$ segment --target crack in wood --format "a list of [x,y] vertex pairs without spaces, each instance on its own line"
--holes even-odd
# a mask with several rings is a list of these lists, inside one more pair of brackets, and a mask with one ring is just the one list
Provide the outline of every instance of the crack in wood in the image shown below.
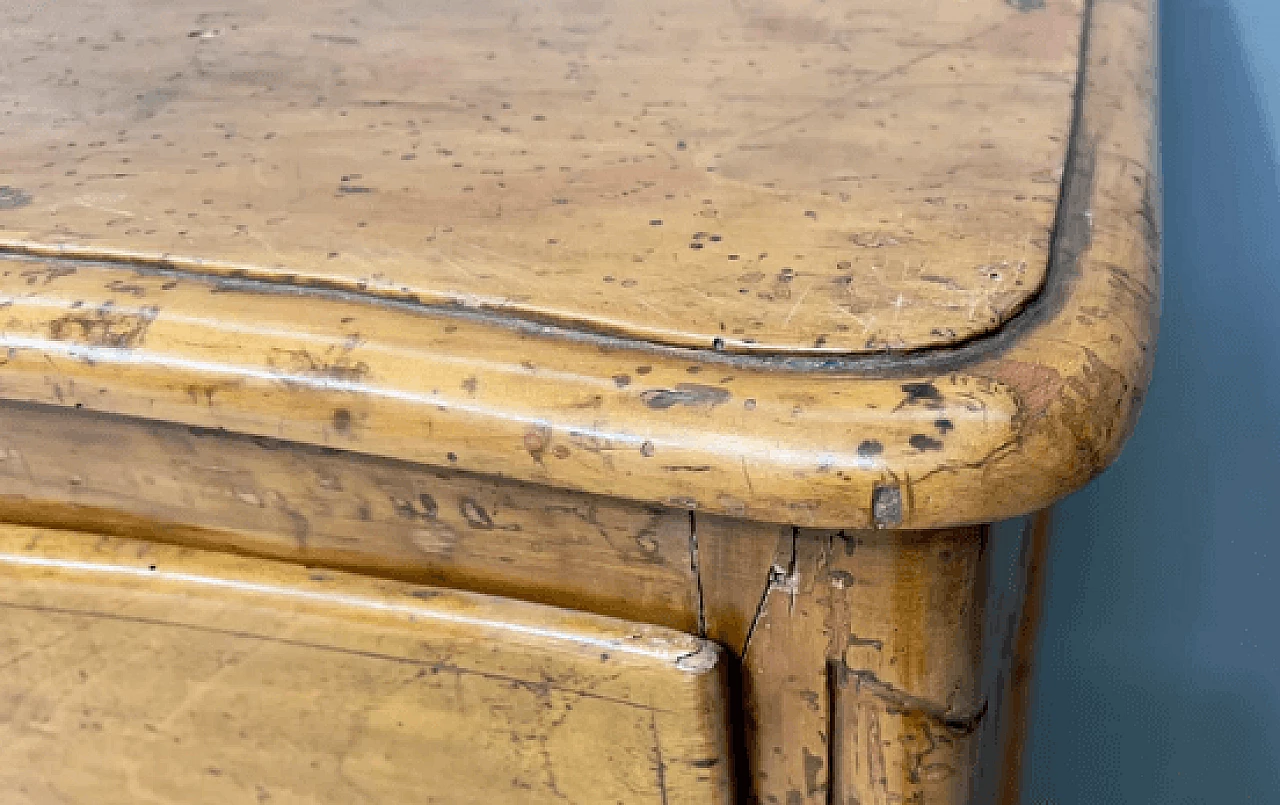
[[699,553],[696,518],[696,513],[692,509],[689,513],[689,545],[691,569],[694,577],[696,602],[697,625],[698,635],[705,638],[707,634],[706,624],[705,603]]
[[657,722],[655,713],[651,713],[651,726],[654,744],[656,766],[657,782],[662,805],[668,805],[668,794],[666,782],[666,767],[662,753]]
[[827,764],[828,772],[827,805],[843,805],[842,800],[845,784],[842,756],[842,750],[846,741],[842,694],[843,663],[838,660],[828,660],[826,668],[828,719]]
[[973,734],[979,727],[988,709],[988,704],[985,698],[977,709],[967,714],[957,714],[949,706],[945,707],[923,698],[904,691],[889,683],[882,681],[873,671],[851,668],[842,660],[832,660],[831,664],[836,672],[836,683],[843,689],[851,679],[858,691],[865,691],[885,704],[890,712],[914,715],[954,733],[965,735]]
[[791,606],[789,611],[793,611],[795,597],[798,587],[797,570],[797,544],[799,528],[791,528],[790,553],[786,570],[776,564],[770,566],[762,595],[757,605],[740,654],[740,660],[745,660],[755,631],[764,613],[770,594],[777,589],[788,591],[791,596]]

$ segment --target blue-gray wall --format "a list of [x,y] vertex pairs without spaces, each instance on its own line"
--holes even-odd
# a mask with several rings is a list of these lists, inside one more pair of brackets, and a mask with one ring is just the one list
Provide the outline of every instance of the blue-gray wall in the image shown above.
[[1154,379],[1139,426],[1120,461],[1100,479],[1061,505],[1051,559],[1025,774],[1025,803],[1280,803],[1280,177],[1275,156],[1280,130],[1280,0],[1164,0],[1161,9],[1161,115],[1164,188],[1164,310]]

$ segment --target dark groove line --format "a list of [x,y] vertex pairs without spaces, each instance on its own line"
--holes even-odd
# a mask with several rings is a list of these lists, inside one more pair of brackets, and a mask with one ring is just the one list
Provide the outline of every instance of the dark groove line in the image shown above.
[[689,542],[691,569],[694,576],[695,586],[697,617],[697,635],[705,639],[707,635],[704,596],[696,521],[696,513],[693,509],[688,512],[689,518],[690,544]]
[[757,604],[753,618],[744,640],[739,659],[744,662],[754,634],[764,612],[767,600],[774,588],[775,580],[774,568],[770,566],[764,592]]
[[840,672],[854,682],[857,690],[866,692],[878,699],[888,707],[902,713],[908,713],[921,717],[942,728],[959,734],[968,735],[975,733],[986,716],[989,704],[985,698],[974,711],[967,713],[958,713],[922,697],[916,696],[880,679],[873,671],[852,669],[839,660],[834,660],[841,665]]
[[845,784],[842,757],[845,742],[842,688],[844,687],[843,664],[829,659],[826,664],[827,706],[828,710],[827,749],[828,778],[827,797],[827,805],[844,805]]
[[663,757],[656,718],[656,713],[651,713],[651,725],[656,761],[657,783],[660,795],[661,805],[669,805],[666,781],[666,766]]

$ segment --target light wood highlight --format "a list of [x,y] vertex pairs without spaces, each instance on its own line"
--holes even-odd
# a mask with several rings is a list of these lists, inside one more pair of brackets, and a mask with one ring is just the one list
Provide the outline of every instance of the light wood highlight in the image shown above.
[[0,782],[8,802],[353,802],[357,801],[729,803],[730,795],[723,677],[717,649],[705,640],[660,628],[503,600],[112,538],[8,526],[0,530],[0,758]]

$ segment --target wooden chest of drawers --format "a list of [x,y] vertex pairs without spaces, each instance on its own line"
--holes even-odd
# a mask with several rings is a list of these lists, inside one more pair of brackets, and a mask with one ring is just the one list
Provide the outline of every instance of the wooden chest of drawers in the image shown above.
[[582,802],[941,803],[1016,802],[1017,766],[1049,505],[1108,466],[1132,427],[1149,375],[1160,299],[1151,0],[592,2],[226,3],[95,0],[5,10],[0,131],[0,574],[0,783],[16,802]]

